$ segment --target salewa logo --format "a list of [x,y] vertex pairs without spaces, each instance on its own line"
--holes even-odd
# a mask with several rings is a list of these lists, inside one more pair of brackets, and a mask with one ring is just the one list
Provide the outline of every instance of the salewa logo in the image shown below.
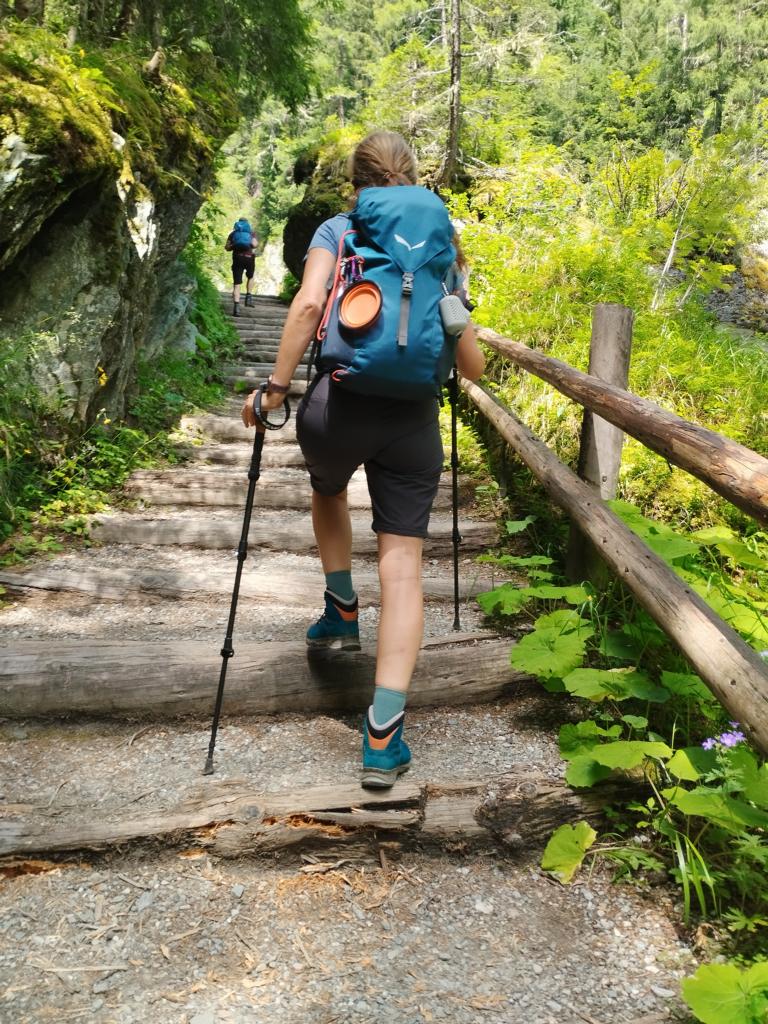
[[425,239],[420,242],[416,244],[412,245],[406,240],[397,233],[394,236],[396,241],[402,244],[407,247],[409,251],[413,251],[419,249],[425,245],[427,240]]

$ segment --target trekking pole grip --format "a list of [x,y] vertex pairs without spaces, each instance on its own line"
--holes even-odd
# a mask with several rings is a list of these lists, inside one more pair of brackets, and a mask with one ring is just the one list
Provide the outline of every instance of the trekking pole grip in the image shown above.
[[291,411],[289,402],[287,396],[283,399],[282,407],[284,416],[281,422],[271,422],[268,418],[269,413],[262,413],[262,397],[266,394],[269,387],[269,381],[261,382],[254,394],[253,403],[253,411],[256,421],[258,430],[260,425],[265,429],[278,430],[283,428],[287,423],[290,417]]

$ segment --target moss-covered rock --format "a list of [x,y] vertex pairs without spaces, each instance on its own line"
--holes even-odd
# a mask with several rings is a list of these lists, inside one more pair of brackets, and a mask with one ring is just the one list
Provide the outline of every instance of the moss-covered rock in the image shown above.
[[290,210],[283,232],[283,259],[290,272],[301,280],[307,247],[317,227],[325,220],[349,208],[353,194],[353,188],[346,175],[348,155],[356,140],[350,137],[333,136],[324,143],[323,147],[311,153],[301,154],[293,174],[299,180],[306,181],[306,190],[302,201]]
[[44,390],[60,396],[65,418],[89,423],[102,408],[113,418],[123,414],[139,354],[149,358],[166,346],[189,347],[195,338],[186,316],[190,301],[190,280],[177,260],[212,177],[216,151],[235,123],[236,112],[229,89],[202,55],[194,69],[168,62],[162,75],[148,77],[142,73],[142,58],[126,49],[101,51],[67,50],[63,38],[25,23],[0,34],[0,338],[28,339],[29,359]]

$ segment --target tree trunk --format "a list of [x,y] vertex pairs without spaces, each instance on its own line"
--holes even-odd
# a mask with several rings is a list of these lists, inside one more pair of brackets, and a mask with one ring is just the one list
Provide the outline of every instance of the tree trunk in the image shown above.
[[462,380],[462,386],[473,401],[541,482],[555,503],[566,511],[596,546],[609,566],[635,596],[640,604],[678,647],[718,699],[763,753],[768,753],[768,668],[757,653],[729,626],[659,557],[595,496],[594,491],[570,470],[501,403],[478,385]]
[[451,28],[450,37],[451,41],[449,122],[445,156],[438,177],[438,187],[451,188],[455,179],[458,160],[458,153],[461,113],[461,17],[460,0],[451,0]]
[[523,368],[551,384],[563,393],[628,433],[672,463],[688,471],[735,505],[764,524],[768,524],[768,459],[722,435],[691,423],[646,400],[583,373],[564,363],[509,340],[488,329],[478,331],[479,338]]

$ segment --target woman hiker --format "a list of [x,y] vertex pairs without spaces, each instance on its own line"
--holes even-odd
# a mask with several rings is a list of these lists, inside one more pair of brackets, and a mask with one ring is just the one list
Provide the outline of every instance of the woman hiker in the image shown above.
[[[351,576],[352,535],[347,500],[347,482],[361,463],[365,468],[373,511],[372,529],[377,533],[381,604],[373,702],[367,713],[363,735],[362,785],[388,788],[410,764],[410,752],[403,739],[404,707],[423,634],[422,547],[444,460],[438,421],[438,399],[405,400],[359,394],[337,385],[327,371],[315,376],[297,410],[297,436],[311,477],[313,526],[326,581],[324,614],[307,630],[307,645],[359,650],[358,603]],[[310,242],[301,287],[290,306],[268,390],[261,403],[264,411],[279,408],[300,362],[321,321],[335,270],[341,237],[349,227],[348,217],[342,213],[321,224]],[[415,185],[417,178],[415,157],[401,135],[375,131],[357,146],[349,163],[356,194],[371,186]],[[460,372],[471,381],[481,377],[486,362],[469,324],[459,338],[455,358]],[[242,418],[247,427],[255,425],[251,396],[243,406]],[[451,272],[457,294],[464,284],[455,264]]]

